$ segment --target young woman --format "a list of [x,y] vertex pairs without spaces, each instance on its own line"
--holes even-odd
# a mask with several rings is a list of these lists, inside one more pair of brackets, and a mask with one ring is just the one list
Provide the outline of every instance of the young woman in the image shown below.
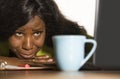
[[[52,46],[52,41],[51,37],[55,35],[77,35],[85,35],[88,37],[90,36],[87,34],[85,29],[81,26],[80,26],[75,22],[73,22],[67,19],[62,15],[54,1],[55,0],[0,0],[0,37],[1,43],[0,45],[2,45],[0,50],[1,55],[5,56],[6,54],[9,56],[13,56],[24,59],[29,59],[36,58],[40,60],[40,62],[51,62],[53,61],[52,57],[53,55],[52,50],[53,44]],[[86,49],[87,47],[86,51],[89,51],[89,48],[91,48],[91,46],[87,46]],[[8,50],[6,49],[8,46]]]

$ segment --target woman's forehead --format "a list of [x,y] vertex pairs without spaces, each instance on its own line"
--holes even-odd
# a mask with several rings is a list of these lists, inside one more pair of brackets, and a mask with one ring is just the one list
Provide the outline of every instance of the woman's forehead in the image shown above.
[[45,24],[43,20],[38,16],[35,16],[31,19],[24,25],[19,28],[20,29],[30,28],[39,29],[45,28]]

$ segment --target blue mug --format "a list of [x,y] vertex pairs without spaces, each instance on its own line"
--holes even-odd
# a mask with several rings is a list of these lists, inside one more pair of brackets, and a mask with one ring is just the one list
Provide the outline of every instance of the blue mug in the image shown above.
[[[82,35],[57,35],[52,37],[53,40],[54,50],[56,62],[59,68],[63,71],[78,71],[87,61],[93,54],[97,46],[97,44],[95,40],[93,39],[87,39],[86,36]],[[93,48],[92,46],[91,50],[85,58],[85,43],[91,43],[93,44]]]

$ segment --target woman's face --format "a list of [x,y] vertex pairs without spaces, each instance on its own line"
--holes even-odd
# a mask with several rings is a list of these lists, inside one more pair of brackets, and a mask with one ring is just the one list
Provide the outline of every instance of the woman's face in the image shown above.
[[14,35],[12,35],[9,39],[10,49],[20,58],[33,58],[36,54],[42,47],[44,43],[45,37],[45,24],[42,19],[41,19],[37,16],[36,16],[32,19],[26,24],[22,26],[15,31]]

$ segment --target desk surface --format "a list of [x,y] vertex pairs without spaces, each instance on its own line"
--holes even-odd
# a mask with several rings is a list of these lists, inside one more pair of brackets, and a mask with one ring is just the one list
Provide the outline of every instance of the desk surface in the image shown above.
[[116,71],[86,71],[72,72],[68,72],[54,71],[47,71],[41,70],[43,71],[38,70],[40,71],[0,71],[0,79],[120,79],[120,72]]
[[[81,70],[78,72],[63,72],[55,70],[4,70],[2,71],[1,69],[0,74],[0,79],[120,79],[120,71],[99,71],[101,70],[96,71],[92,71],[88,70],[90,71]],[[23,64],[25,62],[22,62],[19,60],[15,58],[12,58],[0,57],[0,59],[2,59],[8,62],[8,64],[15,65]]]

